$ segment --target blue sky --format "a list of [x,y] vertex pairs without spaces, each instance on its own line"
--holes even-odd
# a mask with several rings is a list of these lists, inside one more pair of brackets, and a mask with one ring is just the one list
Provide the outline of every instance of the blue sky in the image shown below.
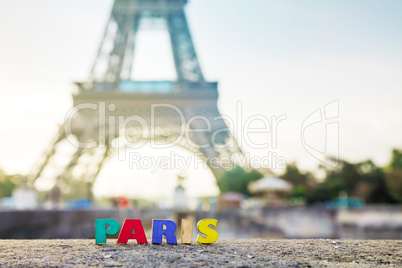
[[[197,51],[206,79],[219,82],[219,106],[221,113],[234,117],[238,100],[242,102],[244,117],[259,114],[267,117],[284,115],[288,118],[278,126],[278,148],[270,148],[289,162],[296,161],[305,169],[313,169],[321,163],[304,149],[300,141],[301,125],[311,113],[334,101],[339,100],[339,156],[352,161],[360,161],[369,158],[384,166],[393,147],[402,148],[402,126],[400,117],[402,110],[402,1],[279,1],[257,0],[190,0],[186,10]],[[71,93],[74,88],[71,81],[84,81],[88,76],[112,4],[110,0],[61,1],[45,0],[3,0],[0,4],[0,118],[2,125],[0,133],[0,167],[11,173],[27,173],[33,166],[72,104]],[[167,35],[159,32],[141,33],[136,53],[136,66],[138,78],[153,77],[156,65],[159,78],[171,77],[173,72],[169,46],[156,45],[168,41]],[[316,128],[309,138],[312,143],[322,144],[322,129]],[[245,146],[245,150],[256,156],[264,156],[267,150],[258,150]],[[209,171],[192,171],[193,176],[211,176]]]

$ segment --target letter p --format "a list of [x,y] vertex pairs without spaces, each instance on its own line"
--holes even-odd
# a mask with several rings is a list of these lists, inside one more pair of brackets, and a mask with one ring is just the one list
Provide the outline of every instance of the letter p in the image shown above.
[[[106,235],[112,235],[116,234],[119,230],[120,226],[118,221],[114,219],[96,219],[95,222],[95,236],[96,244],[106,244]],[[109,226],[109,228],[106,227]]]

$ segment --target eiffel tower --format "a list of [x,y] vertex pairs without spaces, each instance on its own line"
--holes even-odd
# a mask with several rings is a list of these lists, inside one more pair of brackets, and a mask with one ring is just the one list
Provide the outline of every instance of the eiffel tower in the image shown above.
[[[89,185],[89,196],[92,192],[92,187],[107,158],[114,154],[121,148],[149,141],[161,144],[169,144],[173,142],[177,145],[196,153],[203,158],[217,179],[226,169],[207,160],[214,158],[219,160],[226,156],[232,167],[234,163],[234,154],[242,152],[231,135],[225,120],[221,118],[217,105],[218,93],[217,88],[218,82],[206,82],[199,63],[184,10],[187,0],[115,0],[95,61],[92,67],[88,81],[81,83],[76,83],[78,90],[73,96],[74,109],[66,116],[65,124],[61,128],[30,177],[29,183],[33,185],[49,167],[58,150],[58,144],[66,140],[75,145],[75,151],[66,164],[55,176],[55,185],[52,190],[54,196],[58,197],[61,188],[68,184],[74,169],[79,165],[83,165],[85,172],[84,179]],[[169,33],[177,78],[177,81],[136,81],[132,79],[135,43],[138,29],[144,25],[151,28],[157,25],[162,22]],[[82,161],[86,154],[89,161]],[[189,134],[183,135],[183,129]]]

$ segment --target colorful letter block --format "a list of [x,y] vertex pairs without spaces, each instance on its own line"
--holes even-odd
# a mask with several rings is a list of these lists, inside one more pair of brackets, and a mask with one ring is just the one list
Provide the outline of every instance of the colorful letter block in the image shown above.
[[[98,219],[96,220],[95,221],[95,236],[96,244],[105,244],[106,242],[106,235],[112,235],[116,234],[119,230],[120,226],[118,221],[114,219]],[[108,230],[107,226],[109,226]]]
[[[152,219],[152,244],[162,244],[163,238],[165,235],[167,244],[177,244],[177,239],[174,233],[176,230],[176,223],[171,220]],[[127,243],[129,239],[135,239],[138,244],[148,243],[142,223],[140,219],[126,219],[123,225],[117,241],[117,243]],[[119,231],[120,227],[119,222],[114,219],[97,219],[95,222],[95,240],[96,244],[106,244],[107,235],[114,235]],[[198,235],[196,242],[206,244],[217,242],[218,238],[218,232],[210,226],[216,227],[219,220],[211,219],[203,219],[197,223],[197,229],[203,235]],[[181,244],[192,244],[193,228],[193,220],[182,219],[181,224]]]
[[[126,219],[124,222],[123,226],[118,238],[117,243],[127,243],[128,239],[136,239],[138,244],[144,243],[148,243],[143,227],[142,223],[140,219]],[[134,233],[131,232],[134,230]]]
[[181,222],[181,244],[190,244],[192,243],[193,231],[193,220],[182,219]]
[[167,243],[168,244],[177,244],[177,240],[175,235],[174,233],[176,229],[176,223],[171,220],[163,220],[153,219],[152,226],[152,243],[155,244],[161,244],[163,235],[165,235]]
[[205,244],[213,243],[217,241],[218,239],[218,232],[210,227],[208,226],[211,225],[215,227],[216,227],[218,221],[215,219],[206,219],[199,221],[197,224],[197,228],[201,234],[202,233],[203,234],[207,237],[203,237],[200,235],[197,236],[197,242]]

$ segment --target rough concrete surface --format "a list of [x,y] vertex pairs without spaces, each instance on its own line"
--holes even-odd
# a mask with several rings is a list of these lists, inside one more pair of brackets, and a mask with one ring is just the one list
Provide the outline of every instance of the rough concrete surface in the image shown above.
[[119,267],[123,266],[150,267],[158,266],[169,267],[196,267],[200,266],[229,267],[257,267],[268,266],[291,267],[324,267],[328,266],[347,267],[351,266],[362,267],[393,266],[402,268],[402,240],[370,240],[366,241],[354,240],[329,240],[325,239],[311,240],[276,240],[262,239],[222,240],[210,245],[195,244],[187,245],[161,245],[143,244],[139,245],[132,241],[127,244],[116,244],[116,240],[109,239],[106,245],[95,245],[95,240],[0,240],[0,267],[33,266],[38,267],[72,266],[88,266]]

